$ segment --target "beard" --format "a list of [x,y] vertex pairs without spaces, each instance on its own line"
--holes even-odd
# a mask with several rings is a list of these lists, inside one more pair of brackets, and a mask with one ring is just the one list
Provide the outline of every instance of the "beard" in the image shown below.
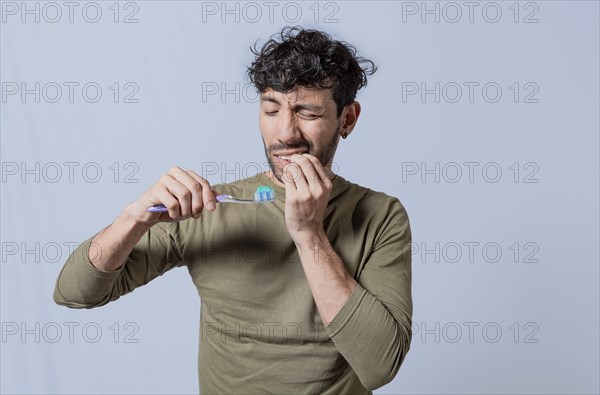
[[331,167],[336,149],[340,138],[339,131],[341,122],[338,122],[335,132],[330,140],[326,142],[322,149],[316,150],[313,143],[308,140],[302,139],[289,144],[280,143],[278,144],[272,144],[267,147],[263,137],[263,143],[267,160],[272,173],[279,182],[284,183],[283,178],[283,167],[275,165],[272,152],[275,151],[295,149],[302,148],[306,150],[308,154],[315,156],[324,167]]

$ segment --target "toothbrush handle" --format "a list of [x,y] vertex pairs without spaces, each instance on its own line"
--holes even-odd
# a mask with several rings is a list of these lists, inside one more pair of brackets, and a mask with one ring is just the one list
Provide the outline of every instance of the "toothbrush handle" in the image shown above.
[[168,210],[164,205],[160,204],[158,205],[154,205],[148,208],[147,211],[147,212],[151,212],[155,213],[160,212],[168,212]]
[[[154,205],[148,208],[146,212],[160,213],[164,212],[168,212],[168,210],[164,205],[160,204],[156,205]],[[226,198],[231,198],[231,196],[227,195],[219,195],[215,198],[217,203]]]

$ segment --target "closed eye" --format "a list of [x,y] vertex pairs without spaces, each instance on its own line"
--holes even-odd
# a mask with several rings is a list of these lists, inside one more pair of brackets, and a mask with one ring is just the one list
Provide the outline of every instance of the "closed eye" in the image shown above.
[[319,116],[320,115],[309,113],[305,113],[299,112],[298,114],[302,119],[311,120],[317,119]]

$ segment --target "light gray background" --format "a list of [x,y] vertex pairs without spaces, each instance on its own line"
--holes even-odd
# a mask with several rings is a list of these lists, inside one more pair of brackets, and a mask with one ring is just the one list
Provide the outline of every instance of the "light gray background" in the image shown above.
[[[599,393],[598,136],[599,5],[597,1],[475,2],[471,21],[466,3],[368,1],[274,3],[272,17],[265,2],[257,2],[261,15],[244,3],[227,2],[233,14],[223,13],[222,2],[174,1],[96,2],[103,14],[95,24],[82,17],[94,18],[95,5],[77,1],[71,23],[67,6],[57,2],[63,14],[58,20],[55,7],[38,2],[40,21],[22,11],[20,2],[2,2],[1,51],[2,258],[1,267],[1,392],[6,393],[197,393],[199,298],[186,270],[177,269],[104,308],[81,311],[58,307],[52,300],[53,283],[72,246],[99,231],[174,164],[198,171],[214,183],[245,177],[266,169],[252,88],[244,89],[244,71],[252,57],[247,47],[290,24],[317,27],[351,43],[381,67],[358,97],[364,109],[355,132],[341,143],[335,160],[338,171],[347,179],[398,197],[409,211],[415,245],[413,260],[414,332],[412,348],[395,380],[375,393]],[[92,81],[102,87],[102,96],[96,104],[85,101],[81,88]],[[440,82],[439,104],[433,95],[406,95],[409,86],[433,87]],[[8,94],[13,87],[33,89],[40,82],[40,104],[33,95]],[[207,87],[234,89],[239,82],[238,95],[208,95]],[[501,87],[503,96],[493,104],[494,89],[482,96],[482,86]],[[49,103],[56,94],[52,81],[64,87],[57,103]],[[64,82],[76,82],[72,104]],[[465,82],[479,83],[470,101]],[[124,103],[124,96],[136,87],[135,103]],[[456,84],[463,87],[462,97],[453,104]],[[120,83],[117,103],[109,86]],[[439,10],[439,16],[423,13],[423,7]],[[131,14],[136,23],[122,23]],[[515,103],[515,81],[520,94]],[[116,24],[114,8],[121,10]],[[294,24],[298,8],[302,18]]]

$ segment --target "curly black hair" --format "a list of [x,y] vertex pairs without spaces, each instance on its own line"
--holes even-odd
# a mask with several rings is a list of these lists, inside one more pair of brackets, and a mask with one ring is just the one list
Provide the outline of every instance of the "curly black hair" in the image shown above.
[[367,85],[367,75],[371,75],[378,69],[372,61],[356,55],[356,49],[346,42],[335,40],[327,33],[311,29],[307,29],[297,26],[283,28],[281,32],[274,35],[259,50],[256,43],[251,49],[256,58],[247,69],[247,75],[260,94],[269,88],[276,91],[286,93],[298,86],[309,88],[332,89],[332,95],[337,107],[337,118],[341,115],[344,107],[354,101],[358,90]]

